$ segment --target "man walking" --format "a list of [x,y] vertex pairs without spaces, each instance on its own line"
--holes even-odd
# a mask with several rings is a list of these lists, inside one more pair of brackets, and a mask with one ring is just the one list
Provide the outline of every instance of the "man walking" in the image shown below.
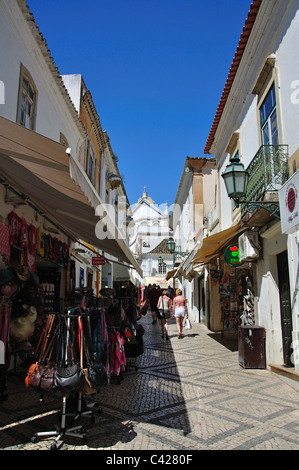
[[162,293],[159,287],[157,288],[156,284],[153,284],[153,286],[148,292],[147,297],[149,300],[150,306],[152,313],[152,320],[153,318],[152,324],[156,324],[157,323],[158,309],[157,304],[159,299],[162,294]]

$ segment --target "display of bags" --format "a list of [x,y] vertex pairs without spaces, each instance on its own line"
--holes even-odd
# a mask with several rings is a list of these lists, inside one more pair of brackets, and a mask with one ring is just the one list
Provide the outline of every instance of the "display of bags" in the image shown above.
[[[53,328],[55,319],[55,315],[49,315],[44,329],[42,333],[35,351],[35,356],[37,359],[36,363],[32,364],[29,368],[25,381],[26,386],[38,389],[42,388],[41,387],[41,381],[43,374],[48,367],[48,364],[52,354],[54,345],[54,338],[56,330],[54,332]],[[47,380],[45,379],[42,385],[46,385]],[[48,386],[45,387],[48,389]]]

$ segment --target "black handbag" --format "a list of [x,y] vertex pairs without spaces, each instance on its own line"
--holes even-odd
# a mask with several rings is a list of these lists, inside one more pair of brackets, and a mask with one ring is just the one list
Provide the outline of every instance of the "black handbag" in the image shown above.
[[105,366],[101,363],[93,363],[95,364],[88,363],[87,370],[88,368],[88,377],[93,387],[98,390],[103,386],[107,385],[107,372]]
[[70,317],[67,321],[65,318],[65,327],[63,331],[63,325],[62,323],[60,332],[61,334],[59,342],[60,342],[58,355],[60,356],[57,361],[53,376],[53,390],[68,393],[80,390],[83,387],[84,377],[83,371],[79,363],[76,359],[74,352],[75,337],[74,322],[69,326]]
[[54,372],[53,383],[53,389],[61,391],[68,393],[81,389],[83,385],[84,376],[83,375],[83,371],[79,364],[73,364],[75,365],[64,367],[56,367]]

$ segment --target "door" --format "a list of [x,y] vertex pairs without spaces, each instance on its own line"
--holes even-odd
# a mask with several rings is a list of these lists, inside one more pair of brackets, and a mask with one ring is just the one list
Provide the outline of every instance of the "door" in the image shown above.
[[292,342],[292,321],[291,304],[290,293],[289,276],[288,261],[287,250],[277,255],[278,278],[279,282],[280,303],[281,317],[282,332],[283,348],[283,352],[284,364],[287,366],[293,366],[291,359],[292,350],[291,346]]
[[198,280],[198,284],[199,304],[199,322],[205,323],[206,321],[205,301],[205,293],[204,276],[201,276]]

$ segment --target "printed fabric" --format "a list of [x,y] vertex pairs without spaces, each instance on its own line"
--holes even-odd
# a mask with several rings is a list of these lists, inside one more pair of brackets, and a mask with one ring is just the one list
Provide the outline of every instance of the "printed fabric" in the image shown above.
[[8,266],[10,259],[10,253],[9,232],[9,228],[2,224],[0,224],[0,269],[4,269]]

